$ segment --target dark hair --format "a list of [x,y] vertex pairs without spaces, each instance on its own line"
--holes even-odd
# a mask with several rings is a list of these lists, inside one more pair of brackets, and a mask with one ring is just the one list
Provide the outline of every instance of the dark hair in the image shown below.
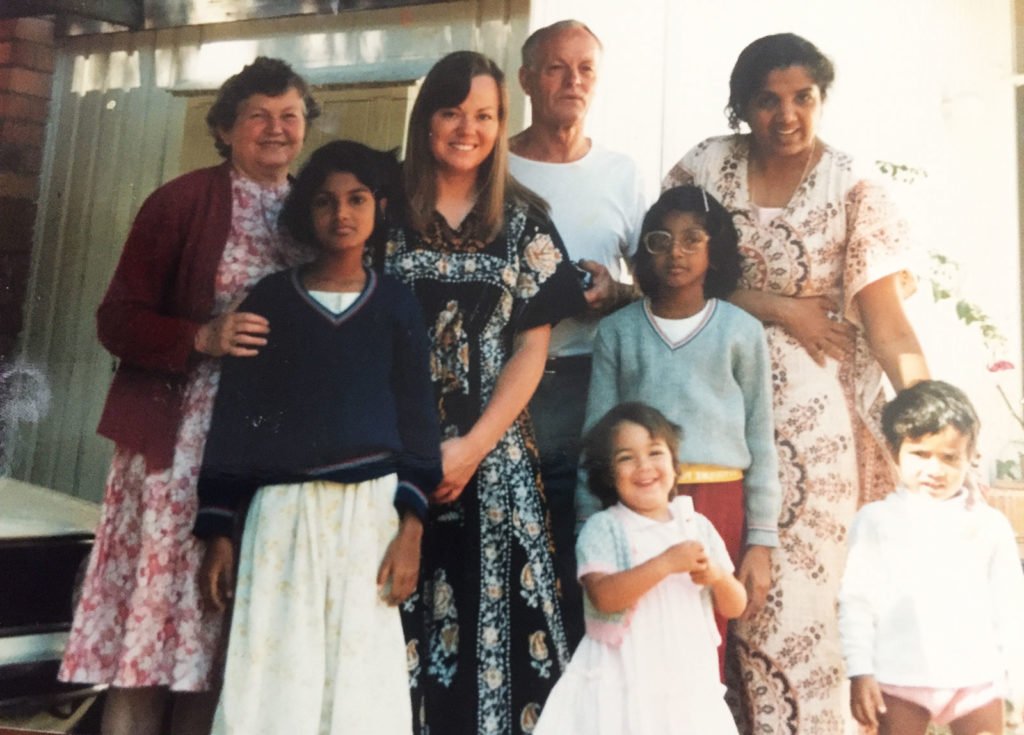
[[582,22],[574,19],[566,19],[538,29],[531,34],[523,44],[521,50],[522,66],[528,69],[534,70],[538,60],[537,55],[540,46],[551,38],[570,31],[582,31],[588,33],[595,41],[599,51],[603,51],[603,45],[592,29]]
[[259,56],[250,64],[224,82],[218,91],[216,99],[206,115],[206,122],[218,152],[224,158],[230,158],[231,148],[220,139],[219,131],[231,129],[235,124],[239,105],[252,95],[259,94],[274,97],[285,94],[289,89],[295,89],[303,98],[305,109],[305,119],[308,124],[320,115],[321,110],[304,79],[292,69],[290,65],[281,59]]
[[804,67],[819,89],[823,102],[835,76],[834,65],[813,43],[793,33],[780,33],[759,38],[748,45],[738,56],[730,77],[730,94],[726,112],[730,127],[735,131],[739,131],[740,121],[745,121],[746,109],[751,100],[763,87],[766,77],[771,71],[796,66]]
[[507,119],[509,103],[504,74],[494,61],[479,53],[470,51],[458,51],[446,55],[433,66],[424,79],[410,114],[405,159],[403,163],[403,178],[407,200],[406,216],[414,229],[423,232],[433,216],[436,205],[436,179],[437,165],[430,146],[431,119],[436,111],[459,106],[468,97],[473,78],[487,75],[495,80],[499,91],[498,131],[493,151],[480,166],[477,179],[478,195],[474,211],[480,218],[485,239],[489,241],[498,235],[504,223],[504,208],[506,198],[529,203],[547,213],[547,205],[541,198],[515,181],[508,171]]
[[671,212],[694,213],[709,234],[708,251],[709,268],[704,281],[704,298],[726,298],[736,289],[741,273],[741,260],[738,248],[738,235],[731,215],[712,194],[694,185],[684,185],[665,190],[644,216],[640,237],[640,244],[633,260],[635,280],[645,294],[652,297],[657,293],[658,281],[654,268],[653,257],[643,245],[643,238],[648,232],[663,229],[665,217]]
[[973,451],[980,429],[980,420],[968,397],[959,389],[948,383],[936,380],[924,380],[898,393],[894,399],[885,405],[882,414],[882,430],[893,453],[898,453],[903,441],[909,438],[916,438],[937,433],[950,426],[968,438],[969,450]]
[[645,428],[653,438],[663,440],[668,445],[674,467],[678,467],[678,447],[682,437],[682,428],[668,419],[658,410],[642,402],[625,402],[617,405],[607,412],[587,433],[582,442],[583,458],[582,464],[587,473],[590,492],[600,500],[603,509],[610,507],[618,501],[618,493],[614,481],[613,456],[615,436],[621,424],[629,422]]
[[328,143],[315,150],[299,172],[279,216],[280,223],[297,242],[319,248],[312,221],[312,201],[330,174],[338,172],[349,172],[371,191],[377,204],[374,230],[367,242],[367,252],[372,263],[378,269],[382,266],[387,233],[381,199],[395,200],[401,195],[397,190],[399,178],[399,166],[395,151],[383,152],[354,141],[342,140]]

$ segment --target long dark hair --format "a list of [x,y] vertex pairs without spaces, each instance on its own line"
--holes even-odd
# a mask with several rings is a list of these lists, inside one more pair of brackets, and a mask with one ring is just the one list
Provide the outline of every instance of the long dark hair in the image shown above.
[[399,165],[394,151],[383,152],[351,140],[341,140],[328,143],[315,150],[300,171],[284,204],[279,218],[282,226],[300,243],[319,248],[312,221],[312,201],[330,174],[338,172],[350,173],[371,191],[376,201],[375,227],[366,244],[366,251],[373,266],[379,270],[383,263],[387,229],[381,204],[383,199],[395,201],[400,197],[399,184]]
[[696,216],[709,235],[708,250],[709,268],[705,277],[703,290],[705,298],[726,298],[736,289],[741,273],[741,260],[738,248],[738,235],[731,215],[717,199],[705,190],[692,184],[666,189],[644,217],[640,238],[641,243],[634,257],[634,276],[642,291],[649,297],[656,297],[659,283],[653,265],[653,257],[643,245],[643,239],[649,231],[663,229],[665,216],[672,212],[689,213]]

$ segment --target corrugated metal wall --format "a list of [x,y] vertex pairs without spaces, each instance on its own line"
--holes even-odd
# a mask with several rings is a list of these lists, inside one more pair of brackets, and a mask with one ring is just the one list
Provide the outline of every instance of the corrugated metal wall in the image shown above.
[[[507,68],[517,68],[516,54],[526,26],[526,0],[443,4],[400,10],[354,12],[331,16],[248,22],[167,30],[67,38],[59,56],[55,77],[36,242],[22,348],[24,357],[45,371],[54,394],[50,414],[39,426],[20,428],[16,435],[13,476],[93,500],[100,499],[112,445],[94,433],[115,361],[95,339],[94,313],[112,273],[133,216],[148,192],[214,150],[197,122],[196,93],[213,89],[258,54],[284,57],[317,84],[330,86],[323,95],[336,114],[325,116],[324,127],[310,136],[311,146],[335,137],[360,137],[381,146],[401,141],[409,84],[445,52],[462,48],[482,50]],[[518,101],[511,113],[521,115],[522,103]]]

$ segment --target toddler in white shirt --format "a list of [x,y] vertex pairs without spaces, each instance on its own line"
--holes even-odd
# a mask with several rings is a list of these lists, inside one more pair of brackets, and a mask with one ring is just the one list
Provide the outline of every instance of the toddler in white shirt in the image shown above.
[[975,410],[962,391],[942,381],[923,381],[901,392],[884,409],[882,427],[899,469],[900,486],[883,500],[868,504],[858,512],[850,529],[849,554],[840,594],[840,632],[851,689],[851,712],[862,725],[878,727],[879,734],[924,735],[930,722],[949,726],[954,735],[1002,734],[1005,697],[1017,706],[1021,697],[1024,660],[1024,577],[1013,532],[1007,519],[964,485],[980,426]]

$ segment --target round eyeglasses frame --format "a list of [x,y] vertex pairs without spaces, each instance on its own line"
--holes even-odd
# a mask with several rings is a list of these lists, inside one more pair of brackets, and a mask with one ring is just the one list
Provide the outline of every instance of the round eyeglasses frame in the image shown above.
[[698,253],[709,241],[710,237],[708,233],[701,228],[694,227],[686,230],[682,233],[680,238],[675,238],[672,233],[665,230],[654,230],[645,234],[643,238],[643,244],[648,253],[655,255],[660,255],[669,253],[675,245],[684,253],[690,255]]

